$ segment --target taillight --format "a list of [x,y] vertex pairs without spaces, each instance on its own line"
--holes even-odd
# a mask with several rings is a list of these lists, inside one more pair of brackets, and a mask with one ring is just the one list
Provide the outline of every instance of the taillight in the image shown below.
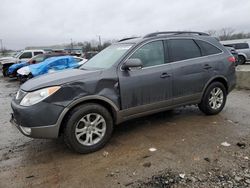
[[236,61],[235,57],[233,56],[229,57],[227,60],[229,61],[227,62],[235,63]]

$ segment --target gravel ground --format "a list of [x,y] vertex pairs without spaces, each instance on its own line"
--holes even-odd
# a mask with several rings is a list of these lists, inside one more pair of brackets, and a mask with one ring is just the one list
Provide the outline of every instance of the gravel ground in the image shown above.
[[47,140],[33,139],[25,137],[14,127],[10,125],[9,120],[11,111],[10,102],[19,86],[18,82],[0,77],[0,152],[0,187],[120,187],[235,187],[250,187],[250,173],[249,169],[250,147],[250,90],[235,90],[229,95],[225,109],[219,114],[215,116],[205,116],[194,106],[179,108],[172,111],[165,112],[126,122],[116,127],[112,139],[102,150],[88,155],[79,155],[68,150],[61,139],[55,140]]

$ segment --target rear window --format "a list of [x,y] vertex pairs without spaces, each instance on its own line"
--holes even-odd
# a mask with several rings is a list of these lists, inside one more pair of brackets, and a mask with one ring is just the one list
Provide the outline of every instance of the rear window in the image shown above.
[[36,51],[35,53],[34,51],[34,56],[39,55],[37,54],[42,54],[44,53],[40,51]]
[[221,53],[222,51],[216,47],[211,44],[208,43],[204,41],[198,40],[196,40],[196,42],[199,46],[201,50],[203,56],[211,55]]
[[169,49],[170,60],[173,62],[174,61],[179,61],[194,58],[199,57],[201,56],[201,52],[199,48],[195,42],[191,39],[169,39],[171,40],[167,40],[168,45]]

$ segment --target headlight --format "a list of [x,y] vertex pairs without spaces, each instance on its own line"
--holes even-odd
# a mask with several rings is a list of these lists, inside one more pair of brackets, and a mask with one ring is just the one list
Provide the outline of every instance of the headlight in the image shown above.
[[25,106],[30,106],[35,104],[43,100],[48,97],[54,93],[61,88],[59,87],[61,86],[53,86],[55,87],[50,87],[38,90],[33,92],[27,93],[23,99],[22,100],[20,104],[20,105]]
[[29,66],[24,66],[26,67],[23,67],[17,70],[17,73],[21,75],[29,75],[31,71],[30,70]]

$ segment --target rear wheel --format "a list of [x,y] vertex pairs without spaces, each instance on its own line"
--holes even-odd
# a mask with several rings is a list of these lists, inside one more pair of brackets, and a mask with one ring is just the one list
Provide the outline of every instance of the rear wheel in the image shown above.
[[212,82],[207,88],[205,92],[201,102],[198,106],[200,110],[204,113],[208,115],[213,115],[217,114],[222,111],[222,110],[224,107],[226,102],[227,94],[225,87],[221,82]]
[[238,57],[238,64],[241,65],[245,64],[246,60],[244,56],[240,55]]
[[85,104],[77,107],[71,111],[67,118],[64,130],[64,140],[68,147],[74,151],[81,153],[88,153],[96,151],[102,148],[107,143],[110,138],[112,134],[113,128],[113,121],[111,116],[107,109],[102,106],[97,104],[89,103],[90,104]]

